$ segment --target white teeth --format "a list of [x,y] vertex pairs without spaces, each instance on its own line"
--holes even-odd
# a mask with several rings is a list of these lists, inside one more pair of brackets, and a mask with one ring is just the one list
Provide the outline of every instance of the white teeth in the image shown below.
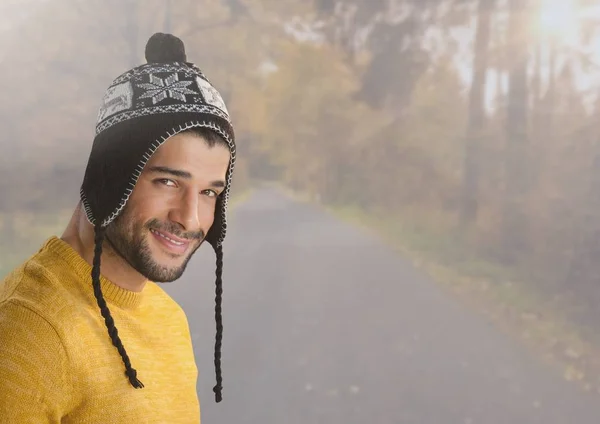
[[172,239],[157,231],[153,230],[151,230],[153,233],[158,235],[176,245],[180,246],[184,244],[183,242],[179,242]]

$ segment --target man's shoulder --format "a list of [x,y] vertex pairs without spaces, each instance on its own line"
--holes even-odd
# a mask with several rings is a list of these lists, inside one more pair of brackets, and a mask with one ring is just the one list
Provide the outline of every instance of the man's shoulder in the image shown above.
[[38,252],[18,266],[0,282],[0,343],[13,346],[25,345],[33,340],[44,345],[64,349],[64,341],[71,337],[73,325],[81,314],[83,309],[77,301],[76,295],[68,284],[64,284],[64,278],[73,278],[66,271],[56,272],[51,264],[47,264],[48,256]]
[[[11,305],[11,311],[16,306],[27,309],[43,317],[48,317],[54,315],[65,306],[64,279],[71,278],[66,267],[61,264],[52,264],[52,260],[40,250],[10,272],[0,283],[0,311]],[[57,266],[63,268],[60,273],[55,270]]]

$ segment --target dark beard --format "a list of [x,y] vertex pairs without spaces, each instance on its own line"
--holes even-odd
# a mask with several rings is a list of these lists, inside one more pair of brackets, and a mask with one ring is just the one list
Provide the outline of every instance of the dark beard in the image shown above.
[[[120,214],[107,228],[106,239],[111,249],[139,273],[152,282],[163,283],[176,281],[182,276],[191,258],[202,243],[204,236],[203,232],[183,234],[175,226],[162,223],[156,219],[151,220],[143,225],[128,226],[124,214]],[[180,266],[168,268],[160,265],[154,260],[146,237],[150,232],[150,228],[169,232],[179,237],[189,239],[193,241],[200,241],[197,245],[184,260]]]

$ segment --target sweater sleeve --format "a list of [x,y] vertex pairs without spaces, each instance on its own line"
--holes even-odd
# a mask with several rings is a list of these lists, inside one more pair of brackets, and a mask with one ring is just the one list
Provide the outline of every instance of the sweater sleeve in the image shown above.
[[60,339],[53,327],[42,317],[25,306],[8,301],[0,305],[0,424],[19,423],[58,424],[66,413],[72,388],[67,375],[67,356]]

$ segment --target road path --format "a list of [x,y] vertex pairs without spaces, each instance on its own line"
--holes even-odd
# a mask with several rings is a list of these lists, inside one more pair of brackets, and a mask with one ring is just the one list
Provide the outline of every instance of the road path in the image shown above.
[[203,424],[401,424],[572,424],[600,423],[600,395],[583,394],[532,358],[526,350],[491,326],[485,319],[465,309],[412,266],[371,235],[333,218],[312,205],[296,202],[271,188],[260,189],[234,211],[225,245],[224,284],[223,403],[215,404],[212,389],[215,380],[213,364],[214,322],[214,252],[205,245],[190,264],[184,277],[166,288],[188,313],[200,375],[198,389],[201,399]]

